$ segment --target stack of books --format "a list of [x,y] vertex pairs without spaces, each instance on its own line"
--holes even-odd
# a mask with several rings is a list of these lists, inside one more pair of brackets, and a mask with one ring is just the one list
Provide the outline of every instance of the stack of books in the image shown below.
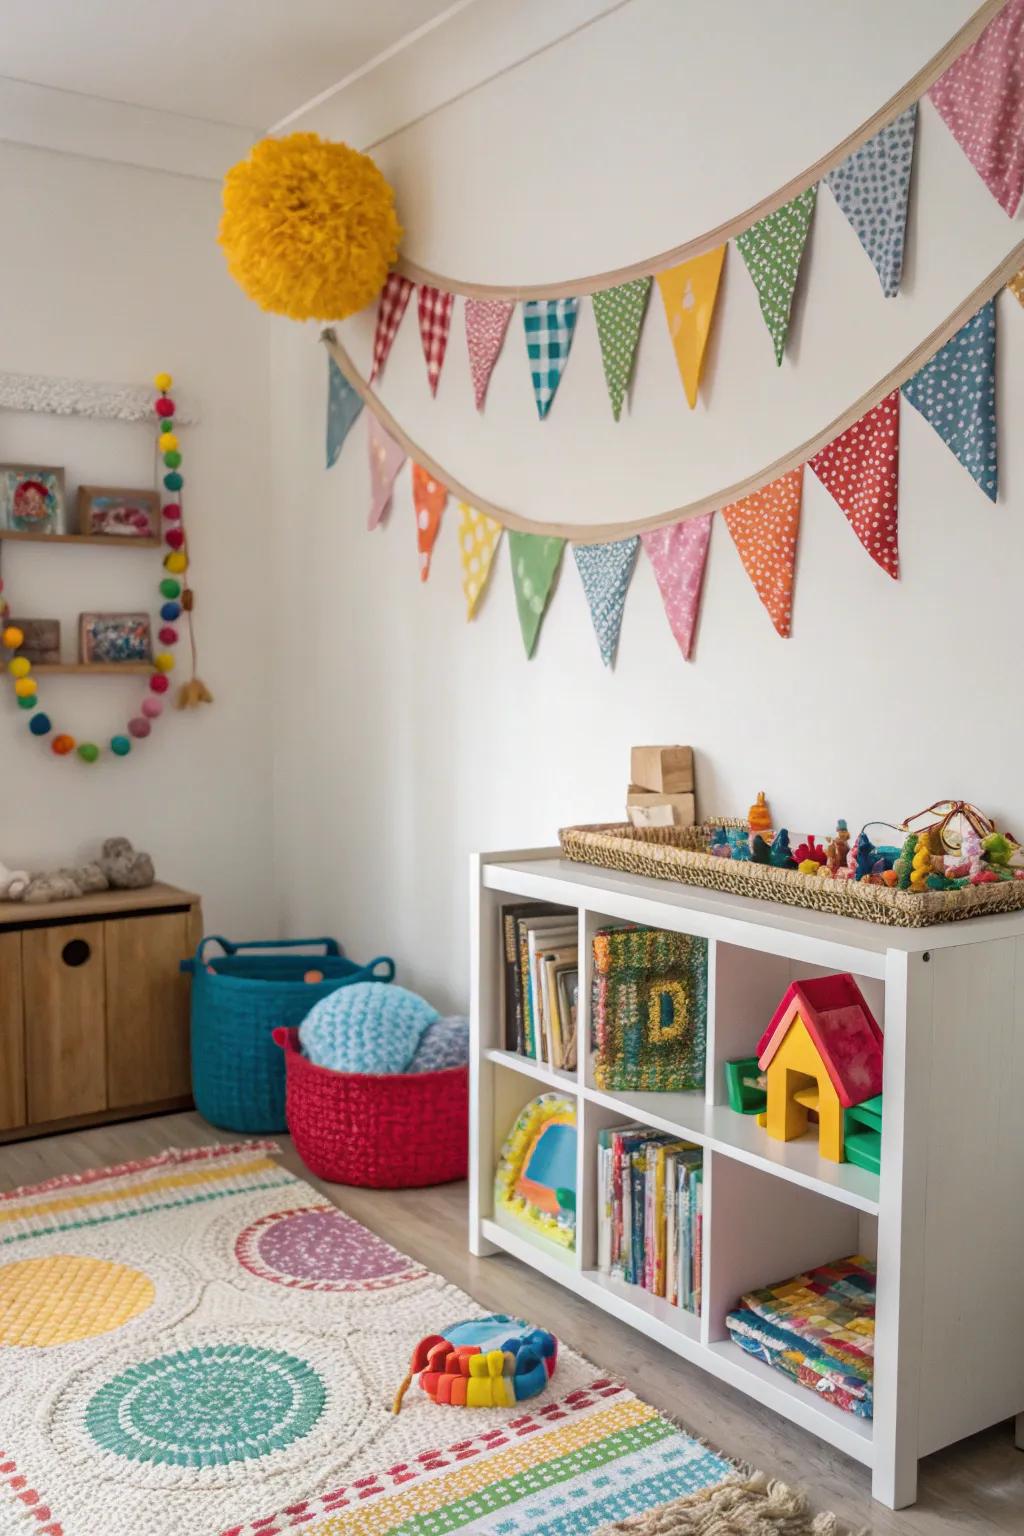
[[702,1150],[698,1147],[634,1123],[600,1130],[598,1134],[598,1269],[623,1283],[642,1288],[695,1315],[700,1314],[701,1286],[703,1194]]
[[504,1048],[561,1070],[575,1071],[577,1058],[576,1028],[579,978],[578,941],[578,918],[576,910],[534,902],[501,907],[500,911],[501,941],[505,964],[504,1009]]

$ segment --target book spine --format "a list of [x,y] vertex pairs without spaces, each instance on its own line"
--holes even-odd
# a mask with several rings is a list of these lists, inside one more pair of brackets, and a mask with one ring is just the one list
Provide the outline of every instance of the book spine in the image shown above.
[[646,1148],[642,1147],[632,1157],[632,1208],[631,1263],[630,1279],[632,1284],[640,1284],[644,1272]]

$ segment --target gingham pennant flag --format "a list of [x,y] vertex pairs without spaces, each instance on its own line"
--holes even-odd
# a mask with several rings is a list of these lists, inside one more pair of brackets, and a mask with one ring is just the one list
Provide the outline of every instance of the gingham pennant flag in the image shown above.
[[421,285],[418,290],[418,308],[420,333],[431,393],[435,395],[446,351],[453,299],[453,294],[435,288]]
[[524,302],[523,309],[525,334],[538,412],[541,419],[546,417],[556,392],[571,347],[577,315],[578,300],[574,297],[550,300],[533,300]]
[[413,286],[411,280],[396,273],[390,273],[379,300],[373,351],[373,359],[369,382],[373,382],[383,368],[408,303]]

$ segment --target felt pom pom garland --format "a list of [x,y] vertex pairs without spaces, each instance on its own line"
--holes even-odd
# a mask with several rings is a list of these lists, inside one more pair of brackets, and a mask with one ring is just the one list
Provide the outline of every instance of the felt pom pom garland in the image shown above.
[[[174,380],[163,371],[155,376],[154,384],[159,393],[153,406],[160,428],[158,447],[163,470],[162,481],[167,498],[162,507],[166,552],[163,559],[164,575],[158,586],[162,601],[158,639],[163,648],[154,657],[146,695],[141,702],[139,712],[128,721],[126,731],[110,738],[109,753],[116,758],[129,756],[134,742],[146,739],[163,710],[163,695],[168,692],[175,663],[174,648],[182,637],[178,622],[183,619],[190,647],[192,668],[190,680],[179,690],[178,708],[193,707],[212,700],[212,695],[196,674],[197,654],[192,618],[195,597],[187,579],[189,563],[181,500],[184,482],[180,444],[174,429],[174,402],[168,393]],[[55,732],[50,717],[39,708],[38,683],[29,658],[15,654],[6,662],[18,706],[29,714],[28,727],[32,735],[49,741],[50,750],[58,757],[76,756],[82,763],[93,764],[101,758],[101,747],[89,740],[79,742],[67,732]],[[25,642],[25,634],[15,625],[3,623],[8,609],[0,580],[0,641],[6,650],[16,654]]]

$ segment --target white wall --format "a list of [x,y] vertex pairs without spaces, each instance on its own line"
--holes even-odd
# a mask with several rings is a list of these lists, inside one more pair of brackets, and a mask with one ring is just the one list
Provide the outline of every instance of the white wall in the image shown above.
[[[181,430],[201,672],[217,698],[214,707],[185,714],[169,709],[126,761],[105,760],[93,766],[57,759],[29,731],[8,686],[0,690],[5,725],[0,762],[0,859],[41,869],[92,855],[102,838],[122,832],[153,853],[159,876],[203,893],[209,923],[241,936],[260,936],[277,924],[271,825],[272,713],[267,681],[274,604],[269,529],[267,322],[229,281],[215,240],[220,194],[215,183],[0,144],[0,184],[8,217],[0,251],[0,368],[75,378],[147,383],[157,369],[169,369],[201,413],[201,424]],[[1,553],[6,595],[17,613],[62,619],[66,658],[75,658],[75,620],[83,609],[158,609],[159,553],[6,545]],[[152,486],[154,443],[149,427],[0,412],[0,460],[63,464],[72,503],[78,482]],[[136,712],[145,680],[46,678],[39,691],[56,728],[105,743]]]
[[[1009,429],[1023,407],[1024,312],[1006,294],[999,299],[1002,500],[994,509],[916,411],[903,409],[901,583],[874,567],[824,490],[807,474],[792,640],[777,639],[720,520],[714,529],[695,661],[684,664],[670,636],[650,568],[642,556],[629,596],[617,670],[604,671],[569,552],[533,663],[523,659],[505,547],[477,621],[466,627],[455,536],[456,507],[448,509],[428,585],[419,584],[407,474],[402,477],[388,527],[366,534],[367,475],[362,421],[335,470],[322,469],[326,363],[311,330],[272,324],[275,533],[284,626],[277,790],[279,872],[291,931],[338,928],[356,954],[391,950],[405,980],[447,1007],[466,1002],[466,861],[469,850],[553,842],[560,824],[621,816],[632,742],[689,741],[698,749],[700,802],[705,813],[742,811],[760,787],[792,829],[905,816],[942,795],[966,796],[1020,829],[1019,762],[1024,733],[1015,695],[1018,573],[1024,566],[1024,449]],[[892,49],[847,6],[776,6],[772,48],[790,75],[755,69],[760,7],[734,0],[695,44],[684,9],[668,0],[636,0],[576,37],[387,140],[374,154],[398,186],[411,257],[483,282],[597,270],[671,246],[771,190],[848,132],[932,54],[972,10],[970,4],[913,0],[888,19]],[[655,292],[641,347],[630,417],[612,426],[589,305],[550,420],[536,421],[518,315],[514,317],[483,419],[472,410],[460,302],[437,401],[428,396],[412,304],[381,387],[395,414],[438,460],[491,499],[535,515],[585,521],[651,514],[751,472],[819,429],[941,321],[1020,239],[926,105],[922,118],[904,293],[886,302],[850,228],[822,191],[785,367],[776,371],[749,279],[731,249],[701,409],[687,412]],[[372,314],[345,327],[356,357],[368,357]],[[320,131],[344,131],[344,95],[318,111]]]

